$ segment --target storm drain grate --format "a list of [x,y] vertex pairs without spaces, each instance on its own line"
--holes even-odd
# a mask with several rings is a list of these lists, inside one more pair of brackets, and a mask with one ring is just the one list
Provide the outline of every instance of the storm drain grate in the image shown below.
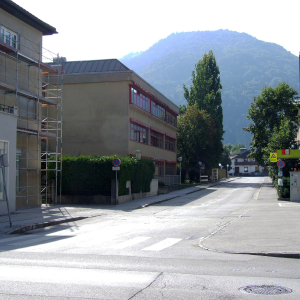
[[238,290],[243,291],[252,294],[270,295],[283,294],[287,294],[292,293],[292,289],[287,288],[279,286],[269,285],[263,285],[257,286],[259,285],[252,285],[254,286],[250,286],[242,287]]

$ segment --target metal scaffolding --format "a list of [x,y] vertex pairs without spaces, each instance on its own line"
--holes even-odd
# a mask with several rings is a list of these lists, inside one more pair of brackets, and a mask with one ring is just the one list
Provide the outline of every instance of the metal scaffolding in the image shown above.
[[[16,33],[13,41],[1,32],[0,41],[0,104],[18,115],[17,126],[17,155],[16,160],[17,164],[16,191],[16,207],[41,205],[43,199],[47,204],[50,198],[53,203],[58,203],[57,196],[61,171],[62,145],[62,84],[63,80],[61,72],[56,68],[50,65],[58,55],[51,52],[29,38]],[[56,75],[57,81],[50,83],[50,75]],[[54,182],[50,189],[49,185],[50,176]],[[0,23],[0,27],[9,28],[4,24]]]

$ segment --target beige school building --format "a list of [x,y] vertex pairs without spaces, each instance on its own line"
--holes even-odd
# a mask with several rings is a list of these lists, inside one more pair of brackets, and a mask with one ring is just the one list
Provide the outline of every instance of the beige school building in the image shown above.
[[73,156],[82,155],[97,155],[104,156],[108,155],[135,156],[137,150],[141,151],[143,157],[152,159],[156,166],[156,174],[162,180],[170,180],[176,175],[176,145],[177,117],[179,113],[179,108],[161,93],[133,71],[128,68],[117,59],[108,59],[105,60],[63,62],[60,70],[64,72],[63,79],[63,103],[64,107],[63,124],[63,136],[64,140],[62,153]]

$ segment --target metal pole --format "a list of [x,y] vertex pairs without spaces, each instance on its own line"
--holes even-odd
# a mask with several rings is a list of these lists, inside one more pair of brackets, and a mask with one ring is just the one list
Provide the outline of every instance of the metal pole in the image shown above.
[[181,160],[180,162],[180,186],[181,184]]
[[116,200],[115,205],[117,205],[118,197],[118,189],[117,176],[117,169],[116,171]]
[[199,176],[199,181],[201,186],[201,163],[200,165]]

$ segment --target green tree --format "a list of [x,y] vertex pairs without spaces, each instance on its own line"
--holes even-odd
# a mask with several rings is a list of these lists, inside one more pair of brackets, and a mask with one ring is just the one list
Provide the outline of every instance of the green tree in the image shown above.
[[215,160],[211,153],[212,149],[213,140],[215,135],[215,122],[209,115],[206,111],[200,110],[194,105],[189,105],[185,113],[178,118],[177,124],[178,128],[177,139],[177,144],[178,156],[181,156],[183,158],[182,165],[184,168],[193,169],[198,169],[198,162],[200,161],[204,162],[209,168],[213,165]]
[[268,165],[269,153],[277,149],[286,148],[290,148],[294,142],[296,127],[299,121],[299,117],[297,116],[298,106],[294,101],[294,97],[298,93],[286,83],[279,83],[276,88],[267,87],[263,88],[262,92],[256,97],[248,110],[248,114],[247,118],[252,121],[244,130],[250,132],[252,135],[252,140],[250,144],[251,154],[261,165]]
[[[220,82],[220,72],[214,55],[211,49],[208,54],[204,54],[202,59],[195,65],[195,71],[192,71],[192,85],[190,86],[190,90],[183,84],[184,92],[184,96],[187,101],[187,107],[184,105],[179,108],[182,115],[185,112],[189,106],[194,106],[201,111],[206,111],[215,122],[215,131],[210,147],[212,159],[208,159],[215,164],[219,163],[223,152],[223,146],[222,141],[224,132],[223,129],[223,114],[221,94],[222,86]],[[204,162],[208,165],[208,160]]]
[[238,143],[233,145],[227,144],[223,147],[227,147],[230,151],[230,155],[235,155],[240,154],[240,149],[242,148],[246,148],[244,144],[242,143]]
[[229,144],[225,145],[224,146],[224,150],[222,156],[221,165],[225,168],[227,167],[227,163],[229,165],[228,172],[231,168],[231,163],[230,154],[230,150],[228,146],[228,145],[232,146]]

